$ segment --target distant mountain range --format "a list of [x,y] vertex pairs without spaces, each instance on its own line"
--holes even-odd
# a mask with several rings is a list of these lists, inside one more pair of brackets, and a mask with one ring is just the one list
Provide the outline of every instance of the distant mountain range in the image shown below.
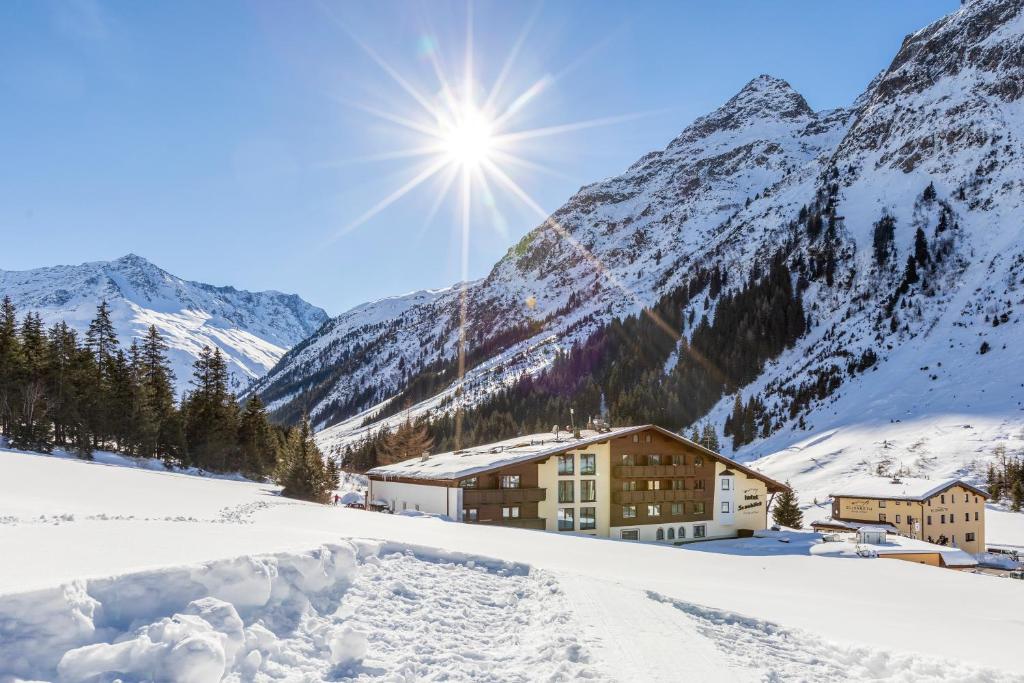
[[63,320],[76,329],[84,332],[102,300],[107,300],[121,343],[128,346],[133,337],[140,337],[151,324],[156,326],[170,346],[169,353],[179,393],[188,387],[194,360],[205,345],[220,348],[228,360],[233,388],[242,392],[252,379],[263,375],[292,346],[315,332],[328,318],[327,313],[296,296],[273,291],[252,292],[182,280],[139,256],[130,254],[116,260],[49,267],[23,271],[0,271],[0,296],[9,295],[22,315],[29,310],[39,312],[47,323]]

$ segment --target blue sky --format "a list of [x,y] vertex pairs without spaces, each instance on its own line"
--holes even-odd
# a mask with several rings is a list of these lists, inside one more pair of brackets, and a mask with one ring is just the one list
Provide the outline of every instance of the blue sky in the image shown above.
[[[957,0],[737,2],[406,2],[133,2],[8,0],[0,5],[0,269],[111,259],[134,251],[181,277],[243,288],[293,291],[334,314],[369,299],[453,283],[463,271],[457,192],[438,200],[441,184],[433,178],[360,225],[357,220],[420,171],[429,158],[367,159],[422,144],[420,136],[384,117],[415,118],[425,114],[368,51],[433,102],[440,90],[430,56],[451,81],[462,82],[467,18],[472,14],[475,87],[482,93],[494,83],[518,39],[525,36],[496,100],[499,110],[541,79],[547,85],[511,120],[509,130],[518,131],[620,117],[616,123],[583,127],[518,143],[513,151],[532,165],[500,166],[543,210],[553,211],[581,185],[618,173],[650,149],[661,148],[694,118],[720,105],[753,77],[764,72],[786,79],[817,109],[847,105],[893,57],[905,35],[957,8]],[[518,238],[539,223],[536,213],[496,184],[489,198],[476,190],[466,257],[469,277],[482,277]]]

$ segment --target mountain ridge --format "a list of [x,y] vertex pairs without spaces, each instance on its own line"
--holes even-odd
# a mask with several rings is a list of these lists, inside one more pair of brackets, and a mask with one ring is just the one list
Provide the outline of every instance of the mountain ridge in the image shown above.
[[185,390],[191,376],[191,365],[204,345],[217,346],[227,356],[234,390],[240,391],[275,363],[287,349],[316,331],[329,318],[323,310],[309,304],[296,295],[272,291],[254,292],[181,279],[133,252],[114,260],[87,262],[75,265],[61,265],[18,271],[0,270],[0,293],[10,296],[20,312],[35,311],[49,324],[62,319],[81,332],[86,328],[100,302],[107,300],[122,344],[129,345],[133,337],[140,337],[150,324],[155,325],[168,342],[179,394]]

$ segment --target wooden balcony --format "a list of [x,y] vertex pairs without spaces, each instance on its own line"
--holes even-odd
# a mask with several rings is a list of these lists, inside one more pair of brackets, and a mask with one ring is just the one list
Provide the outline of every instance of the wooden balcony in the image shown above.
[[467,488],[463,490],[463,506],[470,507],[485,505],[508,505],[526,503],[534,503],[546,500],[546,489],[542,488],[477,489]]
[[693,501],[698,500],[708,501],[712,497],[707,495],[707,491],[699,489],[679,490],[666,490],[640,491],[613,491],[612,496],[614,504],[632,504]]
[[653,465],[641,466],[617,465],[612,472],[616,478],[640,478],[649,479],[683,477],[696,477],[696,467],[692,465]]

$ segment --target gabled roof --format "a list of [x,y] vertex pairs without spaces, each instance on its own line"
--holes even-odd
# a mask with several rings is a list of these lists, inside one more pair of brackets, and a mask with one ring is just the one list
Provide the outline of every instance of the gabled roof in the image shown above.
[[653,430],[699,451],[723,463],[729,467],[765,482],[770,492],[786,490],[785,485],[754,470],[706,448],[664,428],[649,424],[614,429],[604,432],[583,429],[578,440],[568,433],[556,438],[552,433],[540,433],[429,456],[426,460],[419,457],[371,469],[366,473],[370,478],[379,480],[394,479],[422,480],[432,483],[462,479],[513,465],[542,460],[572,450],[577,450],[586,446],[648,430]]
[[865,477],[846,484],[829,494],[833,499],[837,497],[875,499],[896,500],[923,501],[938,495],[957,484],[987,499],[989,495],[983,490],[958,479],[933,480],[920,478],[903,478],[896,480],[880,477]]

